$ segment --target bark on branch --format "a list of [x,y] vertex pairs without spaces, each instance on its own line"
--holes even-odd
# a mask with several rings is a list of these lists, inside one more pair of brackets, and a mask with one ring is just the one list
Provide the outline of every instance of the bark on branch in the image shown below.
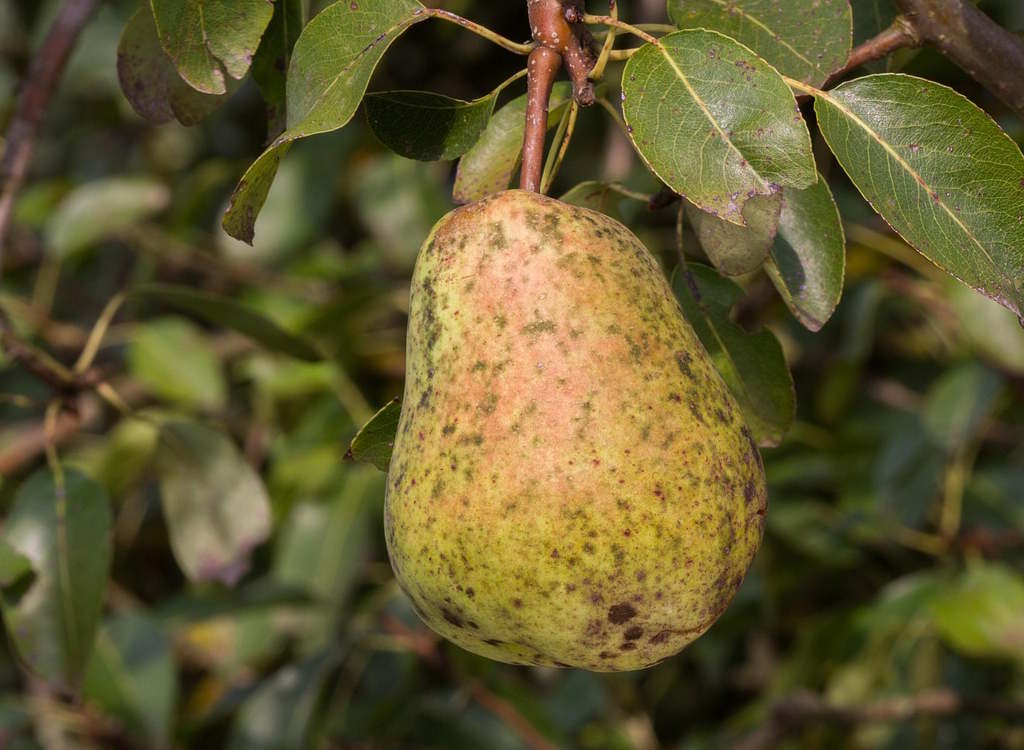
[[1024,38],[1001,27],[968,0],[895,0],[897,4],[920,40],[936,48],[1016,112],[1020,117],[1024,118]]
[[30,64],[6,138],[6,145],[0,165],[0,268],[2,268],[3,251],[16,195],[25,179],[34,148],[37,131],[52,94],[58,83],[68,58],[81,31],[101,0],[66,0],[48,33]]
[[548,101],[555,76],[564,61],[572,83],[574,99],[582,106],[589,106],[594,103],[594,90],[588,76],[596,61],[591,34],[582,23],[583,15],[582,0],[526,0],[532,36],[538,46],[530,53],[528,64],[527,104],[520,186],[524,190],[539,191],[543,165],[545,135],[547,130]]

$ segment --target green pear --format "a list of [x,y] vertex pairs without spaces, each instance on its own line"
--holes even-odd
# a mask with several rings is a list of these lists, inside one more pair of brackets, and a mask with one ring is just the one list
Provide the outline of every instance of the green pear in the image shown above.
[[509,663],[579,667],[597,671],[633,670],[653,665],[678,652],[710,627],[734,596],[761,542],[767,500],[762,460],[738,407],[682,313],[655,259],[628,229],[607,216],[534,193],[511,189],[452,211],[436,224],[419,254],[412,283],[404,400],[389,471],[385,512],[386,541],[396,577],[425,623],[468,651]]

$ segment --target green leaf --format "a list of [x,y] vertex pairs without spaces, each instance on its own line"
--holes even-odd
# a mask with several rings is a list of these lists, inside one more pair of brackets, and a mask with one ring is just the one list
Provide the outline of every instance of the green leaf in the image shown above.
[[765,267],[769,277],[796,318],[810,331],[818,331],[828,321],[838,304],[842,292],[845,264],[845,240],[840,215],[826,180],[820,176],[816,184],[802,190],[789,188],[784,191],[778,231]]
[[853,44],[858,45],[868,40],[887,28],[891,25],[899,14],[892,0],[850,0],[853,19]]
[[226,232],[237,239],[252,243],[256,218],[265,200],[278,166],[292,141],[314,134],[328,132],[341,128],[352,118],[362,98],[375,67],[388,48],[400,34],[412,25],[426,18],[423,6],[415,0],[377,0],[357,3],[341,0],[328,6],[305,26],[294,48],[287,81],[287,128],[248,169],[233,193],[222,223]]
[[972,347],[985,358],[1008,372],[1017,375],[1024,375],[1024,330],[1013,313],[998,303],[949,278],[942,292],[952,305],[963,334]]
[[144,284],[131,289],[131,296],[142,297],[156,300],[193,314],[209,322],[244,334],[269,350],[277,352],[310,362],[320,361],[322,357],[313,345],[306,339],[286,331],[269,319],[251,309],[228,298],[196,290],[188,287],[159,284]]
[[118,721],[134,737],[148,747],[169,747],[178,682],[171,638],[155,620],[143,614],[125,613],[109,621],[101,628],[83,680],[83,696],[87,701],[95,704]]
[[10,548],[30,561],[36,576],[28,583],[23,577],[17,586],[4,588],[0,594],[0,605],[10,638],[21,658],[29,668],[47,680],[67,687],[77,683],[92,649],[111,563],[111,522],[110,500],[101,486],[73,469],[65,470],[61,479],[45,469],[32,475],[18,490],[0,536]]
[[370,546],[371,526],[379,509],[378,502],[384,495],[384,477],[367,466],[345,472],[339,487],[323,502],[306,501],[295,504],[279,537],[274,557],[273,574],[276,580],[309,591],[311,595],[337,606],[346,601]]
[[619,204],[623,197],[612,184],[596,181],[584,181],[574,186],[558,199],[564,202],[588,208],[605,214],[623,223],[623,218],[619,209]]
[[197,408],[215,410],[223,407],[227,399],[227,385],[220,361],[198,328],[187,319],[168,317],[149,321],[140,325],[129,343],[127,354],[129,369],[133,377],[160,398]]
[[769,195],[755,195],[744,203],[742,213],[746,226],[742,226],[729,222],[707,213],[687,203],[687,215],[704,251],[717,269],[725,275],[736,276],[755,271],[764,264],[778,230],[780,213],[783,201],[782,192]]
[[782,0],[668,0],[668,13],[673,22],[681,28],[702,28],[721,32],[749,47],[783,74],[816,86],[822,85],[831,73],[844,65],[849,55],[852,41],[852,15],[848,0]]
[[407,158],[428,161],[456,159],[461,156],[477,141],[487,124],[497,96],[489,95],[468,102],[429,92],[417,91],[389,91],[365,95],[364,102],[367,120],[373,132],[382,143],[396,153]]
[[687,318],[695,330],[717,369],[743,411],[747,422],[760,446],[773,446],[779,444],[795,417],[795,399],[793,382],[779,342],[769,329],[749,334],[729,318],[729,311],[742,295],[742,289],[707,266],[689,263],[689,275],[677,268],[672,278],[672,287]]
[[400,399],[396,397],[377,412],[359,431],[353,439],[345,457],[360,462],[372,464],[379,469],[386,472],[389,466],[401,409]]
[[34,575],[31,560],[19,552],[4,539],[0,537],[0,588],[5,589],[20,583],[25,577]]
[[[507,189],[520,160],[525,121],[526,99],[525,95],[509,102],[496,112],[475,144],[463,156],[458,164],[453,192],[454,200],[461,203],[473,202],[493,193]],[[548,129],[554,128],[571,99],[571,86],[566,82],[558,82],[553,87],[549,102]]]
[[882,74],[859,78],[817,97],[815,107],[821,132],[849,176],[871,205],[905,240],[943,270],[1024,317],[1024,154],[987,114],[954,90],[927,80],[899,74]]
[[1009,657],[1024,662],[1024,640],[1020,637],[1024,629],[1024,580],[1019,573],[1008,567],[993,563],[982,563],[974,566],[952,586],[948,586],[931,604],[931,611],[940,634],[957,650],[970,655],[985,657]]
[[243,703],[235,719],[227,744],[228,750],[286,750],[310,746],[308,739],[311,720],[326,679],[337,659],[331,654],[318,653],[300,662],[283,667],[260,686],[256,692]]
[[[122,34],[118,47],[117,70],[122,91],[137,114],[150,122],[163,123],[175,119],[185,126],[197,124],[226,101],[227,95],[202,94],[184,82],[160,45],[152,14],[148,8],[142,7],[130,18]],[[227,93],[235,90],[233,84]]]
[[1000,376],[983,366],[972,362],[949,370],[931,387],[925,399],[921,415],[928,433],[937,444],[952,452],[974,437],[984,420],[989,417],[1003,391],[1003,381]]
[[286,77],[293,49],[305,22],[305,13],[302,0],[275,0],[273,15],[252,61],[252,76],[259,88],[268,109],[268,141],[281,133],[286,126]]
[[260,477],[244,459],[231,441],[221,433],[194,423],[172,421],[162,425],[156,455],[156,464],[164,512],[175,557],[186,576],[193,581],[218,580],[230,586],[235,585],[248,569],[251,550],[267,539],[272,529],[269,499]]
[[626,64],[622,80],[623,113],[632,140],[643,160],[662,181],[702,210],[741,226],[743,204],[755,195],[772,195],[782,186],[804,188],[817,181],[809,134],[789,87],[772,67],[739,43],[714,31],[688,30],[665,35],[655,44],[644,45]]
[[273,4],[264,0],[149,0],[161,45],[176,67],[182,79],[195,89],[208,94],[226,94],[229,79],[241,80],[249,68],[262,36],[273,14]]
[[170,202],[170,192],[163,183],[147,177],[111,177],[82,184],[65,196],[48,222],[46,228],[49,250],[58,257],[65,257],[75,252],[85,249],[127,227],[164,210]]

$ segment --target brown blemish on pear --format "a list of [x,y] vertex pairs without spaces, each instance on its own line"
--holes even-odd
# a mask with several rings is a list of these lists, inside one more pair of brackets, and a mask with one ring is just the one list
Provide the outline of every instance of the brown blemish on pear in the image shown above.
[[655,260],[630,231],[607,216],[532,193],[509,190],[447,214],[435,227],[419,255],[412,285],[405,398],[389,474],[385,513],[386,539],[397,578],[428,625],[463,648],[501,661],[614,671],[643,668],[670,657],[706,630],[731,601],[761,541],[767,499],[763,467],[740,412],[680,310]]

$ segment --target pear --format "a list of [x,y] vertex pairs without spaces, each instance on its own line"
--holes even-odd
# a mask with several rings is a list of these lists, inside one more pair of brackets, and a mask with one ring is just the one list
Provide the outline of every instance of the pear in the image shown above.
[[607,216],[534,193],[510,189],[451,212],[436,224],[418,256],[412,283],[405,392],[388,478],[385,512],[386,541],[396,577],[426,625],[465,649],[507,663],[580,667],[596,671],[633,670],[653,665],[678,652],[710,627],[734,596],[761,542],[767,500],[762,459],[738,407],[682,313],[655,259],[628,229]]

